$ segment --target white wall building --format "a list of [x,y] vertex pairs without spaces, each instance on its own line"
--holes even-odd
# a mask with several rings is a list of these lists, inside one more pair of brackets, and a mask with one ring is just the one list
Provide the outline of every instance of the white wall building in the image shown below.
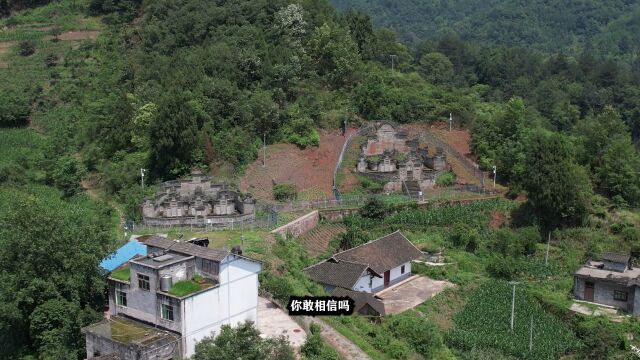
[[342,288],[350,290],[371,293],[376,293],[411,276],[411,261],[420,258],[423,254],[401,233],[397,231],[378,239],[336,254],[329,259],[309,267],[304,270],[313,280],[323,285],[328,292],[332,292],[336,288]]
[[[258,276],[262,266],[260,262],[242,255],[238,248],[232,251],[222,251],[156,236],[146,236],[138,239],[148,248],[148,255],[134,258],[120,269],[118,276],[114,273],[109,278],[109,311],[111,318],[83,329],[86,335],[87,357],[114,354],[125,360],[186,358],[194,355],[196,343],[205,337],[219,334],[222,325],[234,326],[245,321],[257,322],[258,288]],[[136,334],[145,332],[161,334],[151,341]],[[184,285],[189,285],[189,290],[184,290]],[[130,327],[138,330],[129,331]]]

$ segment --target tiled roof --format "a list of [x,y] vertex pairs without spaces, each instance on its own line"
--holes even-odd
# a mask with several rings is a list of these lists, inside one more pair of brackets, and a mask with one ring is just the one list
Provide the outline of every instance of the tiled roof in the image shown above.
[[415,247],[399,230],[395,232],[370,242],[336,254],[332,258],[338,261],[347,261],[362,264],[368,264],[371,269],[380,276],[386,271],[390,270],[405,263],[420,258],[423,253]]
[[304,272],[315,281],[320,283],[339,287],[352,288],[356,284],[358,280],[368,267],[366,264],[361,264],[345,261],[336,262],[330,259],[304,269]]
[[181,253],[193,256],[218,262],[222,261],[230,252],[196,245],[186,242],[177,242],[163,237],[152,235],[147,236],[142,236],[137,239],[146,245],[166,249],[170,249],[175,252]]
[[615,253],[606,252],[602,254],[602,260],[613,262],[627,264],[629,261],[630,257],[631,256],[617,253]]
[[380,315],[385,315],[385,311],[384,304],[380,300],[376,298],[370,293],[358,291],[349,290],[341,287],[337,287],[332,291],[331,295],[337,297],[349,297],[354,300],[354,313],[356,313],[364,306],[368,304]]

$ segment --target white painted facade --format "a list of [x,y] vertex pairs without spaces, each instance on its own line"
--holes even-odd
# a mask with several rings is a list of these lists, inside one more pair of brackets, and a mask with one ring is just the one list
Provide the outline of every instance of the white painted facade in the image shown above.
[[[381,273],[382,277],[379,277],[371,275],[367,272],[365,272],[356,283],[352,289],[352,290],[373,293],[383,289],[384,287],[384,275]],[[411,262],[407,262],[390,270],[389,281],[390,284],[402,280],[402,278],[408,277],[411,272]],[[402,271],[404,265],[404,272]]]
[[258,275],[261,270],[261,263],[231,254],[220,263],[219,286],[213,289],[182,299],[182,339],[183,356],[189,357],[194,355],[196,343],[205,337],[219,334],[221,326],[227,324],[233,326],[248,320],[257,323],[258,289]]

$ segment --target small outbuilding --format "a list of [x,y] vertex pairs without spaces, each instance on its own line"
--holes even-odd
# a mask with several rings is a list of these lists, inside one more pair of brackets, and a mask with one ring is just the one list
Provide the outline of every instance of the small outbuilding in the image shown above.
[[576,299],[615,307],[633,314],[634,315],[640,315],[640,268],[633,268],[630,255],[612,253],[603,253],[600,261],[590,261],[574,273],[574,281],[573,292]]

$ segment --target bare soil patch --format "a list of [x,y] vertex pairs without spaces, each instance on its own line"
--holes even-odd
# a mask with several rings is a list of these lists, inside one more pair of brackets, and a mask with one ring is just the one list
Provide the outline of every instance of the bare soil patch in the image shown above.
[[274,183],[289,183],[295,185],[301,199],[332,198],[333,171],[343,145],[347,138],[341,135],[341,131],[335,131],[320,131],[320,146],[301,150],[297,146],[290,144],[276,144],[267,146],[266,157],[266,166],[262,167],[262,152],[256,161],[248,166],[240,181],[240,189],[244,192],[249,192],[256,198],[260,200],[273,201],[272,187]]
[[[61,40],[66,41],[94,40],[97,39],[100,32],[96,30],[81,30],[77,31],[71,31],[62,33],[57,37]],[[51,38],[53,37],[49,37],[49,39]]]
[[489,224],[492,229],[498,229],[504,225],[507,221],[508,219],[508,215],[503,212],[499,211],[493,211],[491,215],[490,223]]

